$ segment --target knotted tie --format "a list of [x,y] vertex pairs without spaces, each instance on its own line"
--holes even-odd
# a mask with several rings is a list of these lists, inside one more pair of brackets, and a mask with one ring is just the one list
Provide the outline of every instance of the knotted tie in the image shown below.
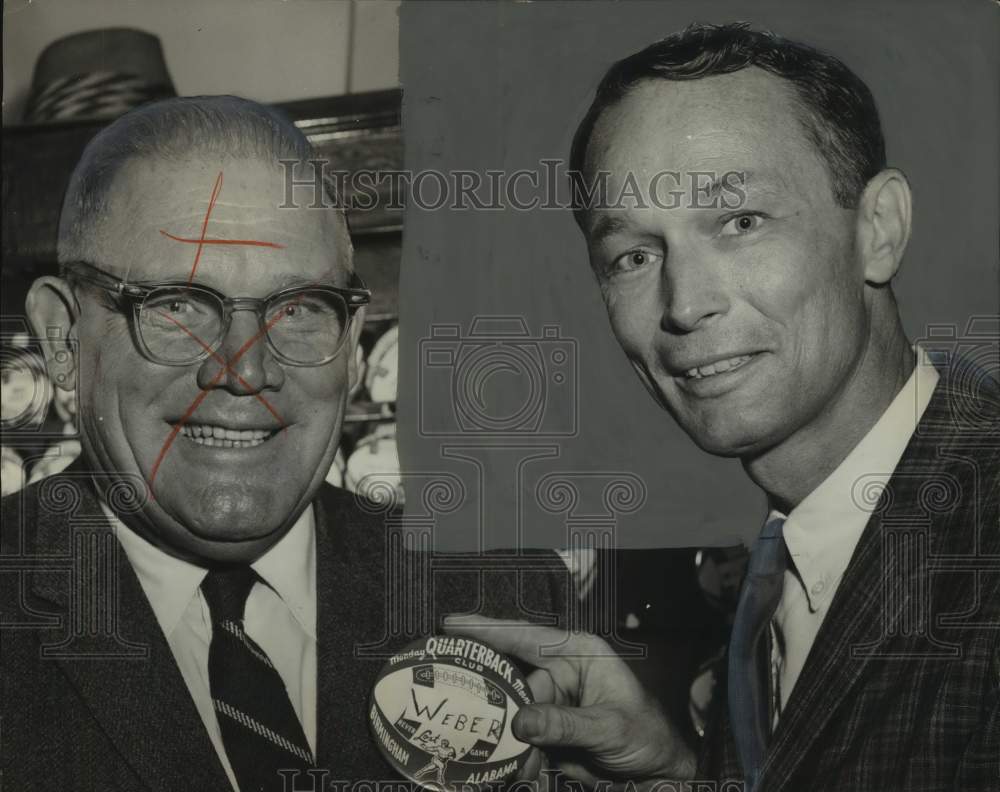
[[244,611],[249,593],[259,578],[249,566],[210,571],[200,586],[211,611],[213,629],[209,653],[209,676],[212,698],[226,753],[241,792],[268,792],[282,789],[281,769],[306,770],[314,764],[309,745],[281,678],[266,654],[244,631]]
[[770,666],[768,634],[770,621],[781,598],[786,559],[785,543],[782,534],[784,518],[774,518],[767,522],[751,555],[734,623],[729,652],[729,703],[730,719],[748,792],[755,786],[764,757],[770,732]]

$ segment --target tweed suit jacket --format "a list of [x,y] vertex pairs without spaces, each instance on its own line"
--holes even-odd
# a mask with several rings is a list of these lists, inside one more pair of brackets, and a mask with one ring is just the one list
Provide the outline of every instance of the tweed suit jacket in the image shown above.
[[[109,528],[86,472],[76,465],[3,500],[2,571],[2,789],[7,790],[160,790],[230,790],[230,784],[136,575]],[[495,556],[448,556],[443,566],[429,567],[429,554],[413,552],[382,511],[326,484],[314,500],[317,567],[317,778],[298,780],[303,789],[335,789],[334,781],[396,781],[399,777],[380,756],[369,733],[366,707],[375,677],[386,657],[409,641],[432,633],[445,613],[466,612],[555,622],[563,606],[567,579],[555,554],[537,553],[515,558]]]
[[[996,382],[966,366],[956,371],[944,369],[927,408],[867,524],[769,744],[757,788],[761,792],[818,792],[825,789],[858,792],[981,792],[1000,790],[1000,390]],[[723,783],[715,788],[742,789],[742,774],[726,709],[725,685],[715,698],[719,708],[703,743],[697,777]],[[870,481],[855,485],[855,498],[871,497]]]

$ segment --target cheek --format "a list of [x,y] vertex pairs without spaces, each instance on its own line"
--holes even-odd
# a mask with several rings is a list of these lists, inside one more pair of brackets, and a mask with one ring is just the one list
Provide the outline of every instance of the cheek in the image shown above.
[[760,272],[769,272],[771,277],[756,278],[748,288],[755,297],[760,311],[783,329],[784,342],[790,346],[798,363],[803,366],[821,365],[832,371],[837,367],[837,361],[850,355],[866,328],[863,277],[856,273],[850,251],[834,238],[817,235],[801,248],[781,252],[780,257],[786,265],[776,269],[760,268]]
[[[158,403],[165,402],[169,394],[176,393],[179,385],[178,378],[185,376],[184,370],[151,364],[137,352],[128,333],[117,328],[106,329],[99,341],[81,342],[79,382],[81,411],[89,416],[91,423],[107,440],[106,445],[131,444],[137,440],[141,441],[154,425],[159,426],[162,411],[155,408]],[[196,383],[191,379],[189,399],[193,399],[198,393]],[[82,338],[93,339],[93,333],[84,333]]]
[[199,392],[193,375],[183,369],[151,364],[130,348],[126,351],[110,346],[100,357],[96,374],[100,380],[96,387],[109,402],[119,404],[123,414],[127,413],[146,418],[160,419],[162,410],[156,409],[157,405],[167,403],[182,393],[184,398],[193,400]]
[[126,348],[122,338],[116,333],[112,332],[102,339],[100,335],[101,328],[83,328],[80,341],[80,365],[78,375],[78,385],[80,392],[81,410],[101,419],[102,423],[108,421],[117,411],[117,405],[128,382],[128,370],[125,362],[129,357],[130,350]]
[[656,301],[656,290],[650,288],[642,290],[633,289],[617,291],[606,291],[605,302],[613,332],[625,352],[633,359],[643,359],[652,348],[659,332],[662,310]]
[[318,431],[324,423],[331,425],[341,418],[348,388],[348,380],[347,365],[337,362],[331,364],[335,369],[324,367],[313,369],[300,369],[292,373],[285,387],[294,386],[300,405],[302,416],[316,425]]

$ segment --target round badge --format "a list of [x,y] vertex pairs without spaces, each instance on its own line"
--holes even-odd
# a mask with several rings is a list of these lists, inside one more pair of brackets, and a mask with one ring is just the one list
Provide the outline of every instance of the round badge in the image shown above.
[[525,677],[507,656],[479,640],[450,636],[434,636],[414,642],[389,659],[377,676],[370,700],[369,722],[375,742],[387,761],[409,780],[431,789],[449,792],[471,785],[487,784],[511,778],[522,768],[532,747],[514,737],[510,724],[520,707],[534,703]]

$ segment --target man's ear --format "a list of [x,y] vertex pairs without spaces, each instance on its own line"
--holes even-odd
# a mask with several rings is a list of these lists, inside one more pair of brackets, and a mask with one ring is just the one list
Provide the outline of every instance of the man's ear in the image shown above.
[[75,324],[78,313],[78,304],[69,284],[61,278],[47,276],[34,280],[26,299],[26,310],[34,334],[42,345],[49,377],[55,386],[65,390],[73,390],[76,385],[77,362],[76,351],[72,338],[75,334]]
[[865,281],[875,285],[885,285],[893,278],[898,270],[910,235],[912,215],[912,196],[906,177],[900,170],[886,169],[874,176],[867,184],[860,199],[858,211],[858,244],[864,266]]
[[348,358],[349,392],[353,393],[360,384],[361,376],[361,362],[358,353],[358,346],[365,319],[365,307],[361,307],[355,313],[349,326],[349,336],[347,348]]

